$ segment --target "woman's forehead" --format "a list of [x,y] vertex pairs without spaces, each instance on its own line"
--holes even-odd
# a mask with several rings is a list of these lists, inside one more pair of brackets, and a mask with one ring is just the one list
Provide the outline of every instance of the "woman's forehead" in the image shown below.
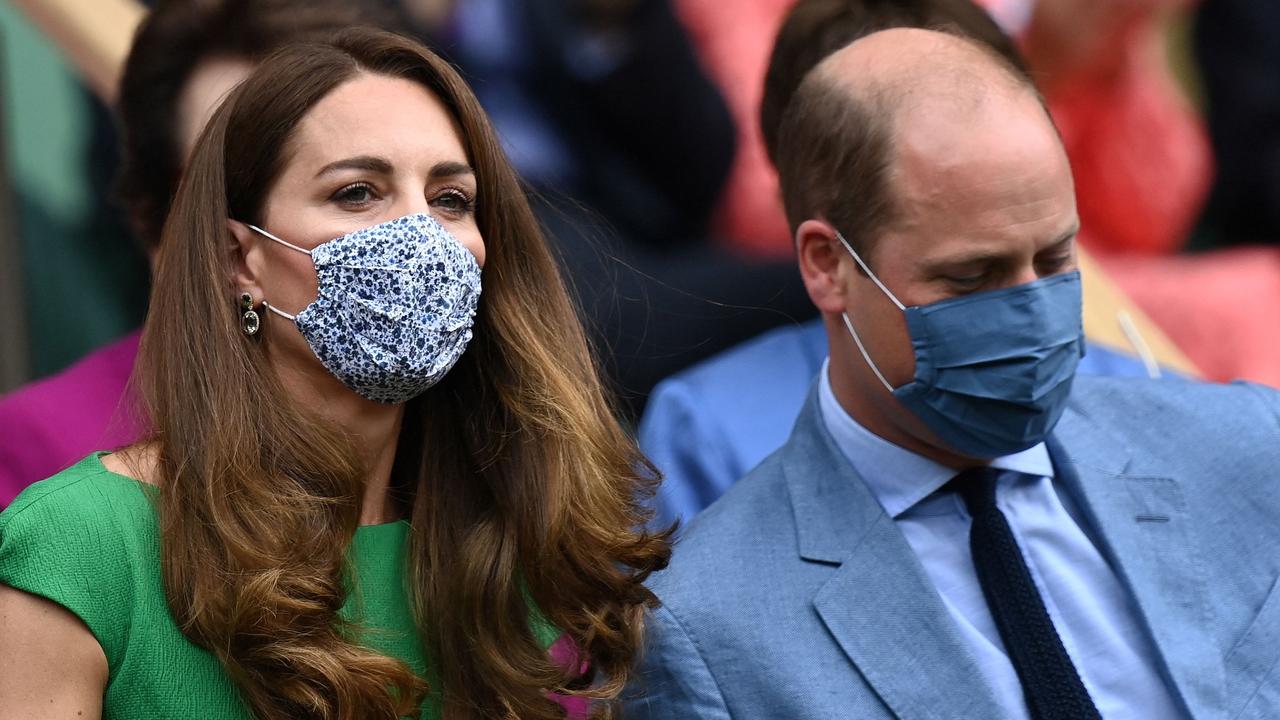
[[442,162],[467,163],[467,155],[456,122],[441,100],[429,89],[412,80],[369,73],[362,73],[340,85],[317,103],[301,120],[292,140],[292,165],[299,165],[298,170],[313,175],[329,164],[346,157],[371,156],[387,158],[395,166],[428,168]]

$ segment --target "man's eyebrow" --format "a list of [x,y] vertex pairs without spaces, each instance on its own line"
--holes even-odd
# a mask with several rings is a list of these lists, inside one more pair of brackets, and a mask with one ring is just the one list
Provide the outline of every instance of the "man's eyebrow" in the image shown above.
[[330,163],[322,168],[316,175],[316,178],[335,171],[348,169],[363,170],[385,175],[391,174],[393,168],[391,162],[384,158],[373,156],[363,155],[340,160]]
[[979,250],[973,252],[960,254],[927,262],[922,269],[926,273],[935,273],[957,267],[971,265],[983,265],[1008,261],[1008,256],[1002,253]]
[[[951,268],[970,265],[981,265],[1004,262],[1009,259],[1005,254],[983,250],[978,250],[973,252],[953,256],[926,263],[922,270],[927,273],[935,273]],[[1071,243],[1079,233],[1080,226],[1077,222],[1067,231],[1058,236],[1048,246],[1036,252],[1037,254],[1061,249]]]
[[1078,234],[1080,229],[1080,224],[1077,222],[1068,230],[1060,235],[1042,250],[1039,252],[1058,249],[1065,245],[1069,245],[1075,238]]

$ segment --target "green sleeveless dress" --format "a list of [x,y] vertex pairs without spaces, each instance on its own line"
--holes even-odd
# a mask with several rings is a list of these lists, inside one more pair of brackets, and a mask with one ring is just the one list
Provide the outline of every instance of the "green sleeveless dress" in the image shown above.
[[[162,584],[158,525],[153,499],[156,488],[105,469],[97,452],[56,476],[28,487],[0,516],[0,583],[46,598],[75,613],[98,640],[107,658],[109,673],[103,704],[104,719],[159,720],[198,718],[210,720],[251,720],[252,715],[214,655],[190,642],[179,630],[169,612]],[[402,577],[410,525],[403,521],[359,528],[348,551],[355,575],[354,587],[342,610],[343,617],[360,625],[364,645],[402,661],[430,683],[436,676],[419,643]],[[535,616],[530,625],[544,648],[554,643],[559,633]],[[438,718],[438,698],[431,696],[424,702],[420,718]]]

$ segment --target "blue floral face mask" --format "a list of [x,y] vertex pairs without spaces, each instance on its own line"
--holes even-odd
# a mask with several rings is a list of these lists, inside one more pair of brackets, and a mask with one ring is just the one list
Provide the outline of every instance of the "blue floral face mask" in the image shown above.
[[414,214],[350,233],[307,250],[287,242],[253,225],[247,227],[276,242],[312,257],[318,278],[318,298],[293,316],[263,301],[267,309],[293,322],[323,365],[347,386],[367,399],[387,403],[406,402],[435,384],[454,366],[472,338],[472,327],[481,290],[481,271],[474,256],[429,214]]
[[922,306],[905,307],[881,282],[839,233],[836,235],[861,268],[905,315],[915,357],[915,379],[896,389],[889,384],[871,358],[845,312],[842,319],[865,360],[885,387],[951,449],[975,458],[990,459],[1019,452],[1042,442],[1059,420],[1067,401],[1078,362],[1084,352],[1081,285],[1078,271],[1059,274],[1019,286],[961,296]]

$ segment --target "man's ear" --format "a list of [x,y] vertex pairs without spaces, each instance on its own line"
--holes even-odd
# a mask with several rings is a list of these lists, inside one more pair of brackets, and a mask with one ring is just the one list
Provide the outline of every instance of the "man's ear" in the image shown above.
[[236,297],[246,292],[251,295],[255,304],[263,299],[263,294],[255,268],[260,266],[261,245],[257,240],[257,234],[245,224],[237,220],[227,219],[228,232],[226,248],[229,260],[228,266],[230,274],[228,280]]
[[824,313],[837,314],[846,311],[846,274],[852,261],[836,234],[835,230],[827,221],[813,219],[802,222],[797,228],[795,237],[798,261],[802,278],[812,302]]

